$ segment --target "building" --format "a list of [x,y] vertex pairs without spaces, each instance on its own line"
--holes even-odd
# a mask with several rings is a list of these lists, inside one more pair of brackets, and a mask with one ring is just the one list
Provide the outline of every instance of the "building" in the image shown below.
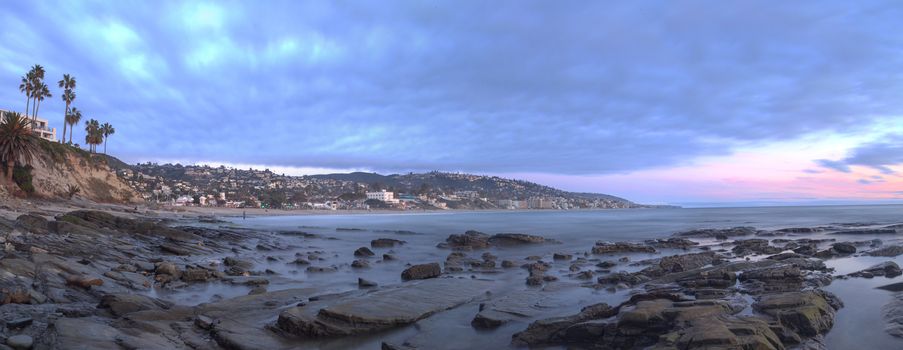
[[[34,129],[38,136],[49,141],[57,141],[56,136],[56,128],[50,128],[48,120],[38,117],[34,119],[35,124]],[[0,113],[7,112],[6,110],[0,110]],[[33,119],[29,116],[28,120],[30,121]]]
[[377,192],[366,192],[366,196],[368,200],[373,199],[382,201],[388,203],[396,203],[399,201],[394,198],[394,192],[387,192],[386,190],[382,190]]

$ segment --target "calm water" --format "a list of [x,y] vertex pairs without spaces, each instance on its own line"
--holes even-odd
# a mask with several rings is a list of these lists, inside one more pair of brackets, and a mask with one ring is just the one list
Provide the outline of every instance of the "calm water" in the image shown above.
[[[293,230],[317,234],[321,238],[309,239],[296,236],[280,237],[286,250],[265,252],[251,258],[259,269],[274,270],[269,290],[311,286],[325,292],[339,292],[355,289],[358,276],[386,285],[400,283],[399,272],[408,264],[444,261],[450,251],[434,248],[450,234],[476,230],[488,233],[513,232],[534,234],[558,240],[561,244],[488,249],[500,258],[521,261],[527,256],[538,255],[548,262],[555,251],[579,256],[588,251],[597,240],[632,241],[666,237],[676,232],[692,229],[751,226],[761,229],[822,226],[836,224],[884,225],[903,222],[903,205],[874,206],[774,207],[573,211],[522,211],[374,214],[349,215],[335,214],[232,219],[234,224],[258,229]],[[836,282],[827,289],[837,293],[847,304],[839,313],[835,329],[826,340],[831,349],[844,349],[854,344],[865,345],[869,348],[903,348],[903,341],[884,334],[880,307],[890,299],[889,293],[872,287],[893,282],[883,278],[870,280],[854,279]],[[481,344],[487,348],[506,348],[511,334],[524,328],[526,323],[515,322],[491,333],[476,331],[468,324],[478,306],[474,304],[436,315],[418,323],[418,331],[409,327],[376,336],[310,344],[312,348],[335,349],[354,347],[376,348],[380,339],[413,340],[446,336],[447,329],[455,329],[455,343],[446,344],[448,348],[461,348],[455,345]],[[611,292],[583,287],[569,275],[567,262],[554,262],[551,273],[561,277],[556,294],[562,304],[554,309],[561,314],[573,313],[583,306],[604,301],[615,304],[626,297],[624,292]],[[212,295],[229,297],[247,294],[247,288],[214,284],[162,296],[181,303],[192,304],[209,301]],[[399,239],[409,242],[401,247],[372,249],[377,253],[369,269],[351,269],[352,251],[379,237]],[[512,269],[499,273],[474,273],[474,277],[495,280],[496,292],[502,294],[526,289],[524,269]],[[841,273],[848,273],[888,259],[847,260],[837,259],[827,262]],[[309,273],[305,268],[287,263],[299,256],[307,256],[312,252],[319,257],[311,261],[314,266],[336,267],[339,271],[328,273]],[[885,237],[857,236],[855,240],[879,238],[890,244],[901,239]],[[378,258],[386,252],[395,255],[399,260],[386,262]],[[647,254],[625,254],[635,261],[655,256]],[[857,334],[869,336],[868,341],[859,340]],[[632,269],[627,265],[620,265],[619,269]],[[903,265],[903,255],[896,261]],[[481,252],[471,254],[477,258]]]

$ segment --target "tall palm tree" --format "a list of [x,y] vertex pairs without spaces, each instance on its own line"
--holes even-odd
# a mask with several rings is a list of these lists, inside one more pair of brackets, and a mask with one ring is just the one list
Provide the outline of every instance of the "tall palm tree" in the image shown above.
[[36,98],[35,107],[35,111],[32,117],[33,128],[36,124],[36,118],[39,110],[40,104],[44,99],[52,96],[47,85],[43,81],[38,84],[39,88],[35,89],[35,100]]
[[72,135],[74,128],[80,121],[82,117],[81,111],[74,107],[72,107],[67,117],[67,122],[70,126],[69,131],[69,143],[72,144]]
[[[35,101],[32,107],[32,129],[34,126],[34,118],[36,118],[36,111],[38,96],[42,90],[43,81],[45,74],[45,70],[41,65],[35,64],[28,73],[27,76],[28,76],[32,86],[32,92],[30,97]],[[26,115],[27,117],[27,110]]]
[[25,112],[25,116],[27,119],[29,110],[32,95],[33,87],[33,80],[32,73],[30,72],[22,77],[19,87],[20,92],[26,94],[27,101],[26,106]]
[[104,154],[106,154],[106,150],[107,140],[109,136],[114,134],[115,130],[112,125],[108,123],[104,123],[100,128],[101,133],[103,137]]
[[66,108],[64,114],[64,129],[62,134],[61,143],[65,143],[65,137],[67,129],[68,123],[68,117],[70,110],[70,106],[72,102],[76,97],[74,90],[76,86],[76,79],[68,74],[64,74],[63,79],[58,82],[58,87],[65,89],[61,97],[66,103]]
[[4,112],[2,118],[2,123],[0,123],[0,158],[6,165],[6,177],[10,184],[12,184],[13,173],[16,163],[23,164],[30,164],[33,158],[38,145],[38,138],[30,131],[27,118],[16,112]]

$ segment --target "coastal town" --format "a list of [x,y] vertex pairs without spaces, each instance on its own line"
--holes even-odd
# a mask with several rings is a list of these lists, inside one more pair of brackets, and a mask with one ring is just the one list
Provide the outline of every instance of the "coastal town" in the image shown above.
[[598,194],[572,193],[525,181],[505,179],[498,177],[444,172],[414,173],[387,176],[369,173],[293,176],[275,173],[267,169],[262,170],[192,165],[146,163],[131,165],[115,163],[117,175],[143,196],[145,201],[164,205],[181,206],[323,210],[371,210],[376,209],[405,210],[496,209],[542,209],[555,210],[633,208],[642,206],[621,198]]

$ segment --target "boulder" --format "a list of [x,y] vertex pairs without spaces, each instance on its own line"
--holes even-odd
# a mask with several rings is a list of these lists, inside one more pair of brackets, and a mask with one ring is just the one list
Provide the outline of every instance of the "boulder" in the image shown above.
[[366,288],[377,287],[378,285],[377,283],[372,281],[361,278],[358,278],[358,286],[362,288]]
[[857,249],[854,245],[846,242],[839,242],[833,244],[832,247],[835,251],[842,255],[847,255],[856,253]]
[[357,257],[370,257],[376,255],[373,251],[366,247],[361,247],[354,251],[354,256]]
[[369,267],[369,263],[365,260],[359,259],[358,260],[354,260],[351,264],[351,267],[354,268],[367,268]]
[[903,254],[903,246],[899,245],[890,245],[892,246],[887,246],[877,249],[868,252],[867,254],[871,256],[891,257],[895,257]]
[[458,248],[481,249],[489,247],[489,235],[481,232],[471,230],[466,232],[463,234],[451,234],[446,240],[446,245],[451,248]]
[[406,281],[409,280],[416,280],[433,278],[438,277],[441,273],[441,266],[437,263],[428,263],[424,264],[414,265],[404,270],[401,275],[402,279]]
[[6,344],[13,349],[18,350],[27,350],[32,348],[34,342],[32,337],[28,335],[17,335],[11,336],[6,339]]
[[514,245],[543,243],[549,241],[543,237],[534,235],[515,233],[502,233],[491,236],[488,240],[491,245],[501,246]]
[[405,241],[387,238],[379,238],[371,241],[371,248],[390,248],[406,243]]
[[18,217],[15,222],[16,227],[28,232],[36,234],[48,234],[51,232],[50,227],[48,220],[43,217],[31,214],[25,214]]

